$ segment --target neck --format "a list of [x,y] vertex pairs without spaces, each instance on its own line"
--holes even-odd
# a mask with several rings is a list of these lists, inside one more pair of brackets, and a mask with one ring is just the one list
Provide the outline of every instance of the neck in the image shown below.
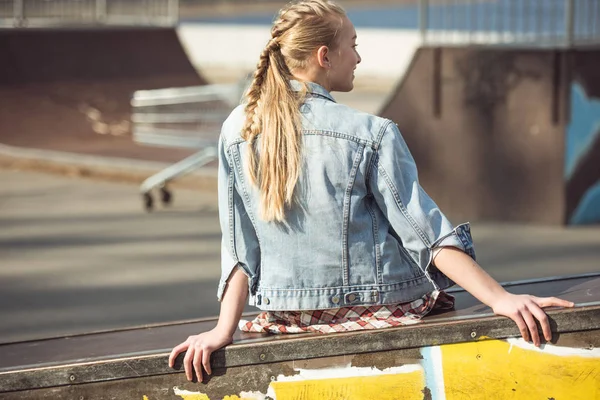
[[324,88],[329,92],[331,92],[331,88],[328,81],[326,71],[321,68],[317,69],[311,69],[304,71],[294,71],[293,74],[296,79],[300,81],[308,82],[312,82],[318,84]]

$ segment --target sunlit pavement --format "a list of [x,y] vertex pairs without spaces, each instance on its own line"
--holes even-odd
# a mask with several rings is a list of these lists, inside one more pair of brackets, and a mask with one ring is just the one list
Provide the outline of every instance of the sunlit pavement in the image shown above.
[[[0,170],[0,321],[0,342],[5,342],[212,316],[217,314],[216,288],[220,272],[220,234],[215,193],[174,189],[174,204],[168,209],[158,208],[153,214],[144,212],[137,186],[32,172]],[[574,228],[483,223],[473,223],[472,229],[479,261],[494,277],[502,281],[600,271],[600,225]]]

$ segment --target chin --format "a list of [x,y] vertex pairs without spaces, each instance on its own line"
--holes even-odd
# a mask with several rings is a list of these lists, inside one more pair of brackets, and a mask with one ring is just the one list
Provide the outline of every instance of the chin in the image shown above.
[[334,87],[331,91],[342,92],[349,92],[353,90],[354,86],[353,82],[351,82],[348,84],[342,85]]

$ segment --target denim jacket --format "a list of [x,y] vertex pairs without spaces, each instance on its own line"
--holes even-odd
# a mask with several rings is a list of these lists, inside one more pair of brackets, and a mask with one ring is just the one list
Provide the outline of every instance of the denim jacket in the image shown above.
[[266,222],[260,218],[259,190],[250,183],[247,170],[248,144],[240,135],[244,119],[244,106],[237,107],[223,125],[219,143],[219,166],[218,173],[219,211],[222,234],[222,273],[217,296],[221,299],[231,272],[238,265],[249,276],[249,303],[263,310],[308,310],[401,303],[411,301],[433,291],[448,288],[454,283],[432,265],[432,249],[451,245],[475,257],[469,224],[453,226],[419,184],[415,163],[395,122],[355,110],[337,103],[323,87],[309,82],[309,93],[300,110],[303,118],[303,168],[296,187],[296,203],[286,210],[286,223]]

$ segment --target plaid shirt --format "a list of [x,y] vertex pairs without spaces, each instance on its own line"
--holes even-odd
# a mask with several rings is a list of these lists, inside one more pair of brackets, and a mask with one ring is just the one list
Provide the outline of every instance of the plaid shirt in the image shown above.
[[435,291],[411,302],[395,305],[382,305],[367,307],[347,307],[323,310],[305,311],[273,311],[261,312],[253,321],[241,320],[239,324],[240,331],[248,332],[271,333],[275,334],[290,333],[306,333],[311,332],[330,333],[394,327],[418,323],[422,318],[433,310],[448,310],[454,308],[454,297],[444,292]]

